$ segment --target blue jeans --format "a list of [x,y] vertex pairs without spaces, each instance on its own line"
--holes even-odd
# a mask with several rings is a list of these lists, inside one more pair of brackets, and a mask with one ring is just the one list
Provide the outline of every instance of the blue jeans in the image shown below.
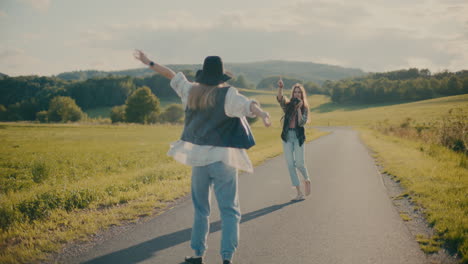
[[194,210],[194,220],[191,239],[191,246],[197,256],[202,256],[207,248],[206,242],[209,231],[210,201],[211,194],[210,189],[213,186],[220,212],[222,225],[221,255],[224,260],[231,260],[238,244],[239,232],[239,225],[241,216],[238,198],[238,186],[237,182],[238,176],[237,169],[228,166],[221,162],[217,162],[204,166],[197,166],[192,168],[192,182],[191,187]]
[[308,171],[304,164],[305,150],[304,146],[305,142],[302,146],[299,146],[299,142],[297,138],[295,130],[288,130],[287,142],[283,141],[283,145],[284,153],[288,168],[291,180],[293,186],[299,186],[300,182],[297,175],[296,168],[300,171],[302,175],[305,180],[310,180],[309,176]]

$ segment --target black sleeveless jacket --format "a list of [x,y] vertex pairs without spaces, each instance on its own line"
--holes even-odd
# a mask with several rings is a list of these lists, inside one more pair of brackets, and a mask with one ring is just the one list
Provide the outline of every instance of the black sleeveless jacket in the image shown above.
[[202,110],[194,110],[186,107],[185,112],[185,124],[181,139],[188,142],[199,145],[207,145],[223,147],[228,147],[248,149],[256,144],[252,134],[250,127],[245,118],[241,119],[236,117],[235,118],[229,117],[225,114],[224,107],[226,97],[229,87],[225,87],[223,88],[217,88],[215,103],[214,107]]

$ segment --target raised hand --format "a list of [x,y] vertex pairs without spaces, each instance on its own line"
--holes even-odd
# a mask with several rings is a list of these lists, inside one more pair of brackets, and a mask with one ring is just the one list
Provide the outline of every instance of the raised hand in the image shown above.
[[148,65],[149,65],[150,61],[146,55],[145,53],[140,50],[135,50],[133,54],[135,58],[136,59],[142,62],[143,64]]
[[278,84],[278,86],[281,90],[284,86],[284,84],[282,78],[280,76],[280,78],[277,84]]

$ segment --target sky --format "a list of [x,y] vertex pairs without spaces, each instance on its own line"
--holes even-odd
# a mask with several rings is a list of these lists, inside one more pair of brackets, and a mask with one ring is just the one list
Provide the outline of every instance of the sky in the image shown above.
[[468,68],[468,0],[360,0],[346,1],[324,0],[281,1],[277,0],[175,0],[169,1],[151,0],[0,0],[0,72],[11,76],[28,75],[56,75],[63,72],[82,70],[101,70],[106,71],[132,69],[144,67],[131,56],[135,48],[143,50],[153,60],[163,64],[201,64],[207,55],[220,55],[225,63],[248,62],[272,60],[302,61],[329,64],[361,69],[368,72],[384,72],[412,67],[426,68],[434,72],[445,70],[456,71]]

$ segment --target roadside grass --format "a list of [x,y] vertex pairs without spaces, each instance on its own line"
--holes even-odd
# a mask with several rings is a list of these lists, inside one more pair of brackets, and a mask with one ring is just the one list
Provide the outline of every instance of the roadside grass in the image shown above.
[[439,240],[453,254],[457,253],[465,263],[468,259],[468,170],[460,165],[459,161],[464,154],[455,152],[441,146],[435,145],[428,146],[422,142],[384,135],[371,129],[359,128],[363,140],[371,149],[377,153],[377,160],[384,168],[386,173],[395,177],[417,205],[422,208],[429,225],[434,228],[437,238],[429,238],[432,242],[420,242],[421,248],[426,252],[433,252]]
[[[312,126],[352,126],[360,131],[362,140],[373,150],[378,161],[383,167],[385,172],[401,184],[405,190],[396,199],[408,197],[415,203],[415,207],[422,209],[428,223],[435,230],[435,235],[431,237],[426,237],[419,235],[415,237],[423,251],[427,253],[437,252],[441,246],[445,247],[453,254],[460,256],[462,263],[468,263],[468,167],[467,156],[462,153],[453,151],[435,143],[434,135],[428,140],[428,131],[437,134],[436,124],[446,123],[450,109],[459,109],[463,112],[468,111],[468,94],[401,104],[369,106],[363,105],[338,105],[331,103],[329,98],[315,95],[309,100],[323,103],[311,108]],[[387,135],[376,130],[380,128],[402,127],[411,120],[407,130],[418,130],[411,135],[392,133],[395,135]],[[401,212],[401,216],[404,221],[412,220],[405,212]],[[459,122],[468,122],[467,116]],[[419,130],[422,126],[423,132]]]
[[[190,167],[179,164],[166,155],[170,143],[178,139],[183,127],[179,125],[140,125],[130,124],[108,125],[67,124],[0,123],[0,130],[0,214],[0,263],[28,263],[47,260],[49,254],[58,251],[66,242],[87,240],[91,235],[110,226],[136,220],[140,217],[160,213],[169,202],[188,194],[190,190]],[[282,153],[280,114],[274,96],[260,92],[259,99],[267,102],[264,106],[272,115],[273,127],[264,129],[261,121],[254,122],[252,128],[257,144],[247,152],[255,166],[267,159]],[[308,128],[307,130],[308,141],[327,133]]]

